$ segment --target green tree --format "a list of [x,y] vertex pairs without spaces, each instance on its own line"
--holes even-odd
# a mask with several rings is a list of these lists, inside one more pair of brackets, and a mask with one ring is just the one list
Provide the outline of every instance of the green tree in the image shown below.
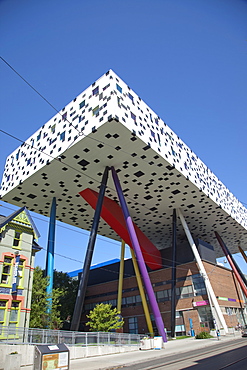
[[45,275],[39,266],[34,269],[33,280],[31,306],[30,321],[29,326],[32,328],[42,328],[59,329],[61,325],[62,321],[60,317],[60,313],[59,309],[60,305],[59,301],[62,296],[64,292],[57,288],[52,290],[52,305],[48,311],[49,306],[46,304],[51,297],[47,294],[46,290],[48,283],[48,278],[43,276]]
[[73,315],[74,308],[77,294],[78,286],[78,280],[75,280],[71,278],[68,274],[60,271],[55,270],[54,273],[53,288],[58,289],[64,293],[59,297],[59,305],[58,309],[60,312],[60,317],[62,321],[65,321],[68,317]]
[[90,319],[89,320],[86,324],[86,325],[90,326],[90,331],[100,331],[107,332],[118,329],[122,328],[124,322],[121,316],[120,317],[120,313],[116,308],[112,308],[112,304],[104,304],[102,303],[97,305],[94,309],[90,311],[89,315],[86,317]]

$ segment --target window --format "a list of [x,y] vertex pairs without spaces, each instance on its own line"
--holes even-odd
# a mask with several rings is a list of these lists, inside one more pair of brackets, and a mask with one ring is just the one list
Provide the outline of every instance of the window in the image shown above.
[[22,287],[23,287],[24,275],[24,266],[25,260],[20,260],[18,266],[18,271],[17,286]]
[[136,303],[141,303],[142,302],[141,297],[142,296],[138,295],[134,297],[136,297]]
[[92,92],[94,97],[96,95],[99,93],[99,86],[97,86]]
[[180,333],[178,334],[181,335],[185,334],[185,326],[183,325],[177,325],[175,326],[175,330],[176,334]]
[[202,307],[198,307],[198,313],[200,321],[201,327],[208,327],[212,329],[214,328],[213,318],[212,314],[211,309],[209,306],[206,306]]
[[76,120],[78,117],[78,115],[77,115],[73,117],[72,122]]
[[51,125],[51,133],[55,133],[56,124],[55,123],[52,127]]
[[5,300],[0,300],[0,330],[2,326],[7,326],[6,323],[7,307],[7,302],[9,301]]
[[94,116],[97,116],[99,113],[99,106],[95,107],[92,111],[92,115]]
[[165,290],[156,292],[157,300],[158,302],[162,302],[170,300],[169,299],[169,295],[171,295],[171,289],[169,289]]
[[183,316],[182,311],[176,311],[176,318],[183,318]]
[[190,297],[194,295],[193,290],[193,289],[192,285],[188,286],[185,286],[180,288],[181,292],[180,294],[180,298],[186,298]]
[[233,313],[233,309],[230,307],[225,307],[225,313],[228,315],[232,315]]
[[65,131],[60,134],[60,139],[62,142],[65,141]]
[[116,87],[119,92],[122,93],[122,88],[117,84],[116,83]]
[[83,101],[79,104],[79,109],[83,108],[85,105],[85,100]]
[[11,283],[10,278],[11,280],[12,268],[12,262],[13,258],[12,257],[4,256],[3,269],[2,268],[1,284],[5,284],[10,285]]
[[21,232],[16,230],[15,233],[13,244],[13,247],[20,248],[21,238],[22,233]]
[[131,111],[131,117],[136,123],[136,117]]
[[104,91],[111,85],[109,84],[107,85],[103,88],[103,92]]
[[129,320],[129,333],[136,334],[138,334],[138,321],[137,317],[130,317]]
[[134,101],[134,97],[129,93],[128,92],[128,96],[133,103]]
[[134,298],[136,297],[131,296],[130,297],[126,297],[126,302],[127,304],[131,304],[134,303]]
[[18,301],[12,301],[10,314],[9,323],[9,328],[17,327],[18,325],[20,314],[20,302]]
[[192,279],[194,290],[194,292],[196,296],[201,295],[207,294],[205,284],[203,278],[198,274],[194,275],[192,275]]
[[67,112],[65,112],[62,116],[62,120],[65,121],[66,121],[67,117]]

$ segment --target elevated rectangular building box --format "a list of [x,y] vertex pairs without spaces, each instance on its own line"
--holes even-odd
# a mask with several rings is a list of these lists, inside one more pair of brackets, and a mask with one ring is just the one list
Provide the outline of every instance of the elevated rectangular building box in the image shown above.
[[69,349],[65,344],[61,343],[62,344],[43,345],[39,345],[35,346],[34,357],[34,365],[33,370],[41,370],[45,369],[54,370],[56,369],[67,370],[69,369],[69,360],[70,362]]

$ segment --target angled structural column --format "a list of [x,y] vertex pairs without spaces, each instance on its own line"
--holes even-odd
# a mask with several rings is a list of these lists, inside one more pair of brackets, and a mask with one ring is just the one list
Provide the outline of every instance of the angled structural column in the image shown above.
[[136,259],[135,255],[134,250],[130,248],[132,259],[133,264],[137,281],[138,287],[140,294],[142,302],[143,309],[145,316],[146,321],[149,333],[152,336],[154,336],[154,332],[152,322],[151,320],[147,302],[143,286],[140,273]]
[[[199,269],[201,275],[204,280],[206,289],[208,295],[209,301],[211,308],[212,313],[215,311],[216,316],[215,319],[217,323],[218,329],[222,327],[225,331],[225,333],[228,333],[228,329],[224,318],[217,300],[210,282],[205,269],[198,251],[190,232],[186,222],[180,209],[177,210],[177,211],[183,227],[188,240],[190,245],[196,261],[198,265]],[[214,310],[213,309],[214,306]]]
[[131,219],[123,193],[121,187],[117,174],[113,166],[111,168],[114,182],[122,209],[124,216],[129,235],[134,249],[138,264],[143,280],[152,310],[155,319],[156,325],[160,335],[162,336],[164,342],[167,342],[167,339],[164,327],[164,325],[155,295],[152,287],[144,260],[142,255],[140,246],[134,227],[132,219]]
[[78,289],[77,297],[76,301],[72,320],[70,330],[77,331],[79,327],[80,319],[85,298],[86,291],[91,263],[95,244],[98,228],[102,206],[106,187],[108,176],[109,171],[109,167],[106,167],[103,176],[101,184],[100,189],[99,195],[95,212],[89,240],[85,259],[81,277]]
[[119,272],[118,290],[117,308],[117,309],[121,314],[122,298],[123,283],[124,267],[124,260],[125,248],[125,244],[124,240],[122,240],[121,247],[121,254]]
[[172,272],[171,299],[171,337],[174,338],[175,336],[175,330],[176,322],[175,324],[176,318],[176,254],[177,256],[176,249],[176,229],[177,225],[176,220],[176,211],[174,208],[173,213],[173,220],[172,241]]
[[238,266],[234,265],[236,264],[228,249],[220,236],[216,231],[215,233],[216,237],[227,259],[235,275],[246,298],[247,298],[247,293],[246,280],[244,276],[241,276],[242,274],[241,270],[240,272]]
[[[56,199],[57,198],[53,197],[50,213],[49,227],[48,234],[47,250],[46,263],[45,276],[49,278],[48,283],[47,289],[46,290],[49,295],[53,294],[52,293],[53,285],[53,281],[54,259],[54,252],[55,240],[56,218]],[[48,306],[47,311],[50,312],[52,299],[51,296],[48,300]]]

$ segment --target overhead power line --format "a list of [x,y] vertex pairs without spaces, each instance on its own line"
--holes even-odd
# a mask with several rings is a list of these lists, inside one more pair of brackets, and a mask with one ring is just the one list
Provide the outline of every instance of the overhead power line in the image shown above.
[[[0,56],[1,60],[14,72],[34,91],[50,106],[59,114],[62,115],[56,107],[52,104],[35,88],[19,73],[2,57]],[[96,182],[100,185],[100,181],[88,175],[74,167],[68,164],[62,160],[57,161],[67,167],[86,177],[87,177]],[[25,144],[26,145],[30,146],[32,145],[26,143],[26,142],[15,136],[1,129],[0,128],[0,132],[1,132],[18,141]],[[74,129],[78,131],[80,136],[86,136],[85,134],[78,130],[78,128],[73,125],[67,118],[66,120]],[[94,140],[112,148],[114,147],[105,142],[100,140],[98,140],[92,137],[89,138],[93,140]],[[53,159],[57,160],[57,157],[52,156],[52,155],[42,151],[42,153]],[[129,200],[143,206],[144,205],[140,203],[136,200],[131,199],[130,197],[125,197]],[[122,149],[120,150],[131,157],[131,153],[127,152]],[[116,189],[108,187],[110,189],[114,192],[116,193]],[[145,206],[144,206],[148,211],[152,212],[152,210]],[[69,144],[69,148],[71,146],[76,139],[75,138],[73,142]],[[41,149],[31,146],[38,151]],[[146,163],[149,163],[142,158],[140,159]],[[59,225],[61,227],[66,228],[65,226]],[[110,243],[117,244],[113,242],[112,242],[108,242]],[[243,204],[247,204],[247,203],[242,202]],[[66,229],[73,230],[69,228],[68,228]]]

